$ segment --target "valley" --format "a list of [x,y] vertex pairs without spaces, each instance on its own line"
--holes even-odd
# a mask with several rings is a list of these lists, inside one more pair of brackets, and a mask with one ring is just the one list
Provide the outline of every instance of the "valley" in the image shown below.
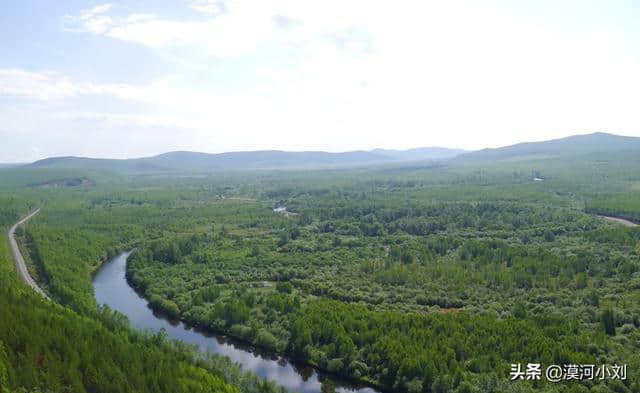
[[0,369],[0,393],[640,393],[640,120],[637,107],[640,84],[640,3],[629,1],[322,1],[300,0],[61,1],[7,0],[0,11]]
[[[625,364],[631,370],[639,370],[640,307],[640,231],[631,225],[640,212],[636,190],[639,157],[624,150],[613,155],[595,151],[541,158],[507,159],[495,162],[457,160],[365,168],[225,172],[185,172],[154,176],[76,168],[4,168],[5,188],[4,222],[14,223],[38,206],[42,210],[22,226],[18,238],[29,250],[30,262],[38,267],[38,286],[52,298],[53,306],[135,341],[141,329],[150,328],[142,342],[184,362],[185,370],[200,366],[204,375],[245,392],[297,391],[303,393],[335,391],[428,392],[525,392],[638,391],[637,372],[625,380],[555,384],[547,381],[509,381],[510,364],[524,361],[546,364]],[[23,341],[3,330],[0,339],[7,344],[9,364],[17,364]],[[30,185],[64,177],[91,179],[69,187],[42,189]],[[36,379],[14,370],[10,375],[11,386],[39,386]],[[78,383],[85,386],[90,375],[82,371]]]

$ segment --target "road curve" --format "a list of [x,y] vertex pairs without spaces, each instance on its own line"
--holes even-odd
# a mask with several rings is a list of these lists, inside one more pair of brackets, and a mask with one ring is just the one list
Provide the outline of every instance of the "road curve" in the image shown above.
[[635,227],[639,226],[639,225],[631,221],[624,219],[616,217],[600,215],[598,217],[602,218],[608,221],[616,223],[621,224],[627,227]]
[[25,283],[31,287],[35,291],[47,299],[50,300],[48,296],[44,292],[37,284],[30,275],[27,269],[26,265],[15,238],[15,232],[18,227],[30,219],[38,213],[41,210],[38,208],[12,226],[9,231],[9,239],[17,269],[19,274]]

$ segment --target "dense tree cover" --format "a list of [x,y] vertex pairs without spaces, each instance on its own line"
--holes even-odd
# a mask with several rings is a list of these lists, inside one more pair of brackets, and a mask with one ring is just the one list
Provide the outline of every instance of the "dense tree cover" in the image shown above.
[[42,191],[60,191],[59,189],[66,186],[71,186],[74,184],[73,179],[91,179],[91,183],[99,182],[104,183],[110,183],[115,181],[122,182],[123,178],[115,174],[102,171],[55,168],[31,168],[17,167],[15,168],[0,168],[0,192],[13,192],[18,189],[36,191],[32,196],[37,196],[37,192]]
[[596,357],[587,350],[594,337],[590,334],[580,331],[579,324],[574,321],[568,322],[560,316],[544,316],[526,319],[507,318],[498,320],[489,315],[475,315],[470,313],[418,314],[372,311],[361,305],[347,305],[336,301],[323,300],[311,302],[308,307],[300,310],[292,317],[290,350],[334,372],[347,372],[358,377],[365,376],[397,391],[433,391],[436,377],[445,378],[450,388],[456,388],[466,379],[473,383],[475,374],[494,372],[499,375],[508,373],[508,362],[518,362],[522,359],[537,359],[544,364],[593,363]]
[[619,193],[611,195],[602,196],[589,201],[587,205],[587,211],[595,213],[613,216],[628,219],[635,222],[640,222],[640,193],[636,190],[631,192]]
[[[275,392],[280,390],[274,384],[262,381],[255,375],[243,372],[226,358],[212,356],[204,357],[193,349],[180,343],[167,341],[162,333],[153,334],[131,330],[125,317],[106,308],[96,309],[84,316],[64,306],[46,301],[18,280],[5,238],[0,244],[0,392],[40,391],[45,392],[230,392]],[[0,226],[4,228],[19,217],[18,212],[26,212],[31,203],[19,198],[2,199],[4,209],[10,213],[3,216]],[[55,269],[50,276],[55,280],[58,276],[75,279],[59,285],[62,290],[72,282],[86,288],[86,276],[76,273],[63,276]],[[102,243],[85,243],[93,238],[84,233],[84,237],[72,239],[85,241],[71,247],[78,252],[105,245]],[[47,245],[35,241],[43,250],[52,251]],[[58,291],[58,299],[63,299]],[[48,290],[55,290],[53,285]]]
[[[81,317],[69,310],[46,303],[35,295],[11,286],[3,286],[0,290],[0,318],[4,321],[0,326],[0,336],[3,343],[3,356],[6,362],[3,368],[2,385],[8,388],[24,387],[29,389],[38,388],[47,391],[96,392],[173,392],[177,391],[204,392],[233,392],[238,390],[203,367],[195,366],[188,355],[175,350],[160,337],[126,334],[121,331],[109,331],[98,321]],[[110,314],[104,318],[114,318]]]
[[[237,390],[222,379],[201,366],[194,365],[190,353],[176,350],[160,336],[149,336],[122,329],[107,329],[100,320],[83,317],[68,309],[48,302],[19,282],[11,261],[7,243],[3,240],[0,244],[0,391],[5,392],[25,388],[29,390],[38,388],[44,391],[97,392],[173,392],[177,391],[204,392],[233,392]],[[104,309],[98,318],[107,321],[117,321],[119,317]]]
[[[506,344],[512,340],[508,351],[500,349],[495,338],[477,338],[492,344],[487,347],[464,347],[464,353],[488,355],[492,360],[471,355],[451,369],[437,371],[460,383],[466,378],[473,382],[474,375],[461,376],[473,369],[479,373],[504,369],[514,358],[504,355],[536,350],[531,358],[541,358],[544,351],[558,357],[546,357],[545,361],[595,359],[594,352],[609,356],[625,349],[611,350],[600,335],[611,332],[601,322],[600,301],[637,272],[637,255],[628,258],[611,251],[604,252],[595,244],[581,250],[573,247],[572,242],[600,236],[611,231],[621,231],[636,236],[633,230],[603,227],[552,242],[552,248],[563,246],[566,252],[557,254],[548,250],[550,243],[541,236],[534,244],[485,239],[457,239],[453,237],[431,237],[422,241],[410,239],[376,251],[375,242],[367,243],[367,239],[349,249],[327,238],[330,248],[277,246],[279,235],[274,231],[270,246],[254,250],[260,240],[239,242],[238,238],[249,235],[244,228],[242,236],[205,234],[152,242],[136,251],[130,259],[129,277],[154,302],[157,308],[194,324],[226,332],[272,351],[283,351],[331,371],[369,380],[401,391],[427,385],[421,376],[388,376],[389,369],[385,361],[395,347],[398,359],[413,359],[407,343],[415,342],[418,334],[424,334],[422,346],[412,347],[419,351],[429,342],[451,342],[420,327],[413,331],[399,331],[392,345],[376,356],[373,344],[389,338],[389,320],[384,320],[364,334],[369,342],[352,336],[354,325],[347,322],[361,311],[363,320],[374,321],[373,315],[389,317],[405,314],[372,313],[366,308],[343,309],[340,302],[317,302],[310,300],[317,296],[348,302],[359,302],[381,310],[410,310],[418,321],[423,311],[462,308],[462,312],[442,315],[431,313],[431,318],[452,326],[459,318],[462,324],[474,324],[474,338],[483,324]],[[609,323],[631,327],[626,337],[636,349],[640,310],[623,297],[617,301],[617,315],[610,318]],[[334,308],[336,321],[344,321],[348,327],[331,327],[326,324]],[[565,339],[572,355],[558,355]],[[504,317],[521,325],[504,327]],[[523,336],[524,326],[537,328]],[[352,261],[352,265],[343,266],[340,261]],[[550,335],[534,339],[542,331]],[[434,361],[440,356],[424,354]],[[469,318],[479,312],[482,318]],[[366,245],[373,245],[374,250],[366,250]],[[549,346],[541,350],[543,341]]]
[[[436,385],[459,389],[465,381],[478,387],[481,375],[502,375],[515,358],[535,358],[545,362],[581,362],[609,360],[629,361],[638,344],[640,310],[634,302],[638,291],[624,292],[622,288],[638,286],[637,230],[610,225],[575,208],[574,196],[519,201],[519,190],[469,201],[473,188],[467,185],[458,189],[458,199],[441,200],[457,193],[382,182],[370,195],[363,185],[321,190],[303,182],[293,191],[264,192],[300,215],[289,219],[266,210],[259,214],[250,201],[229,220],[227,209],[209,210],[211,221],[224,224],[185,233],[175,233],[143,243],[131,257],[127,273],[132,283],[152,301],[155,307],[192,324],[222,331],[275,352],[283,352],[336,373],[366,380],[397,391],[427,391]],[[473,327],[472,341],[454,334],[456,324]],[[626,326],[626,333],[612,342],[607,338],[618,327]],[[447,325],[446,334],[425,328],[424,323]],[[467,354],[447,361],[448,348]],[[393,323],[408,327],[389,335]],[[401,361],[416,362],[413,368]],[[361,324],[365,332],[353,331]],[[383,350],[374,345],[385,341]],[[410,367],[413,373],[399,372]]]
[[[507,384],[509,362],[627,363],[630,370],[640,368],[640,230],[619,227],[587,213],[608,212],[619,216],[636,208],[614,202],[639,184],[622,163],[602,164],[600,158],[596,165],[589,161],[514,162],[510,167],[392,168],[369,170],[239,174],[235,176],[155,179],[141,177],[132,182],[111,187],[52,193],[46,211],[25,229],[24,240],[31,252],[34,269],[54,298],[85,314],[96,308],[91,295],[90,274],[100,262],[117,250],[136,246],[128,265],[127,277],[156,309],[197,326],[223,332],[273,352],[282,353],[332,372],[369,382],[389,390],[417,392],[478,391],[639,391],[637,373],[623,383],[575,384]],[[281,205],[298,215],[288,216],[272,211]],[[609,200],[612,211],[595,210]],[[543,182],[532,181],[533,174],[544,176]]]

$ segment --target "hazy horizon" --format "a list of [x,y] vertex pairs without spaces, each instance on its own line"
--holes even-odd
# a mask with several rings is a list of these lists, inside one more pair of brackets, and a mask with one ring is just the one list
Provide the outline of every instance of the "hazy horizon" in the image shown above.
[[53,156],[78,156],[104,158],[135,158],[175,151],[221,152],[267,150],[339,152],[380,148],[401,150],[429,146],[475,150],[598,132],[640,137],[640,121],[635,114],[635,92],[639,90],[640,32],[636,24],[640,9],[621,2],[482,2],[435,3],[323,2],[279,0],[256,2],[237,0],[188,0],[180,2],[159,1],[63,2],[9,1],[0,17],[0,44],[3,49],[0,71],[0,163],[29,162]]
[[[194,150],[168,150],[149,156],[136,156],[120,158],[104,156],[105,157],[95,156],[68,155],[64,156],[52,156],[44,157],[34,161],[50,158],[56,158],[73,157],[80,158],[103,159],[132,159],[152,157],[168,153],[184,152],[210,154],[241,153],[246,152],[277,151],[297,153],[309,153],[313,152],[332,153],[346,153],[362,151],[365,152],[372,152],[376,149],[405,151],[419,149],[429,149],[431,148],[438,149],[459,150],[469,152],[473,150],[468,150],[453,148],[438,146],[421,146],[417,147],[404,149],[397,149],[375,148],[366,150],[362,149],[358,149],[341,151],[333,151],[333,152],[321,150],[286,150],[275,148],[271,149],[251,150],[236,150],[232,151],[210,152]],[[32,161],[0,162],[0,164],[20,164],[32,162]]]
[[130,159],[149,158],[168,153],[184,152],[210,154],[241,153],[250,152],[273,151],[277,151],[293,153],[310,153],[314,152],[339,153],[364,152],[375,152],[376,150],[399,151],[407,151],[425,149],[445,149],[453,151],[459,150],[462,153],[467,153],[490,149],[499,148],[528,143],[542,142],[559,139],[564,139],[568,137],[593,135],[594,134],[605,134],[623,137],[636,137],[632,135],[626,135],[597,131],[597,132],[586,134],[574,134],[563,137],[543,140],[531,140],[519,141],[511,145],[488,147],[470,150],[444,146],[422,146],[412,147],[405,149],[395,149],[382,147],[378,147],[371,149],[359,149],[339,151],[309,150],[288,150],[275,148],[271,149],[251,150],[237,150],[231,151],[211,152],[196,150],[169,150],[160,152],[156,154],[144,156],[119,157],[99,156],[85,156],[72,154],[61,156],[49,156],[30,161],[0,162],[0,165],[5,165],[26,164],[45,159],[54,158],[64,158],[68,157],[98,159],[116,159],[123,160]]

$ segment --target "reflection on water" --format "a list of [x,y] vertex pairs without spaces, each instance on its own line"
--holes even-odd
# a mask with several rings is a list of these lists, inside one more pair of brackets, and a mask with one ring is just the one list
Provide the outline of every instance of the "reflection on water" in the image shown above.
[[[165,328],[168,338],[178,339],[190,344],[194,344],[204,351],[228,356],[232,360],[242,365],[244,369],[251,370],[262,378],[273,380],[288,389],[304,393],[316,393],[321,391],[321,385],[320,378],[324,380],[312,367],[294,365],[285,359],[261,354],[250,348],[217,336],[194,330],[181,322],[171,322],[159,315],[155,315],[147,305],[147,301],[136,293],[128,284],[125,276],[126,260],[130,253],[122,253],[105,263],[97,273],[93,281],[96,299],[99,304],[104,304],[126,315],[133,326],[139,329],[151,329],[155,331]],[[376,393],[376,389],[352,387],[343,382],[332,379],[338,387],[339,392]]]

